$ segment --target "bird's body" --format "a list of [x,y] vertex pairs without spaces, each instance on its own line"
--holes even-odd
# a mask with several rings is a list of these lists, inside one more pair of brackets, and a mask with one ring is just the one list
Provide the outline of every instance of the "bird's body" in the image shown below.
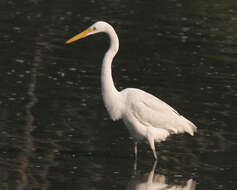
[[188,133],[192,136],[196,130],[196,126],[190,121],[185,118],[170,106],[161,100],[150,94],[142,90],[134,88],[128,88],[119,92],[114,85],[111,68],[112,61],[119,48],[119,40],[112,26],[105,22],[100,21],[94,24],[86,30],[67,41],[66,43],[70,43],[89,35],[101,32],[108,34],[110,41],[110,47],[105,54],[102,65],[101,76],[102,95],[105,106],[112,120],[117,120],[122,119],[134,140],[135,146],[135,155],[137,155],[137,142],[145,140],[148,142],[153,152],[155,158],[157,158],[154,143],[163,141],[171,134],[176,133]]

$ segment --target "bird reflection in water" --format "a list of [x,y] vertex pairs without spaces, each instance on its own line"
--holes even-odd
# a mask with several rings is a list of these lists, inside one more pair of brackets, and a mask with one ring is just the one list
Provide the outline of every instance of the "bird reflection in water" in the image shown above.
[[156,174],[155,171],[156,166],[157,162],[155,162],[150,172],[145,174],[137,174],[136,168],[134,168],[134,171],[135,175],[131,177],[127,187],[127,190],[195,190],[196,188],[196,183],[193,179],[189,179],[186,183],[185,185],[182,185],[168,184],[165,176],[164,175]]

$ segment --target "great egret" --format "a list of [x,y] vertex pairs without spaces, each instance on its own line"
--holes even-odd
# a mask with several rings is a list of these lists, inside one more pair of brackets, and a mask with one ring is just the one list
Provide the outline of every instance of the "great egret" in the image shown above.
[[111,25],[102,21],[98,21],[87,29],[68,40],[65,44],[68,44],[93,34],[102,32],[107,34],[110,39],[110,46],[104,56],[102,66],[101,75],[102,95],[105,106],[110,116],[113,121],[122,119],[134,140],[134,146],[135,158],[137,158],[137,143],[143,140],[147,140],[153,152],[155,159],[157,159],[157,156],[154,143],[164,141],[171,134],[183,133],[186,132],[193,136],[194,133],[197,129],[195,125],[177,112],[177,111],[161,100],[150,94],[142,90],[134,88],[128,88],[121,91],[120,92],[115,88],[112,76],[111,69],[112,60],[118,51],[119,47],[119,40],[115,31]]

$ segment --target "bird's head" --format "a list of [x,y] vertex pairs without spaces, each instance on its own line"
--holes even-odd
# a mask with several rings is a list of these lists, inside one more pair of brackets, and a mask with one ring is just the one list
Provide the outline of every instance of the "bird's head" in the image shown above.
[[109,24],[105,22],[101,21],[99,21],[95,23],[85,30],[71,38],[64,43],[68,44],[74,42],[78,40],[86,37],[90,35],[102,32],[105,32],[107,28],[107,27]]

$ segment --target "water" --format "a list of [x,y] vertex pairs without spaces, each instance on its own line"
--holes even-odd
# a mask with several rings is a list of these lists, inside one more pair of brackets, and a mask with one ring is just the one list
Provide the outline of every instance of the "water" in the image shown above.
[[[236,117],[237,94],[236,21],[236,1],[228,0],[223,2],[211,1],[183,1],[179,0],[157,1],[106,1],[28,0],[23,2],[13,1],[0,1],[1,40],[0,47],[1,86],[0,97],[0,189],[145,189],[177,188],[184,189],[236,189],[237,150]],[[108,39],[102,33],[68,46],[64,45],[65,41],[98,20],[105,20],[112,24],[116,30],[120,39],[120,50],[114,61],[113,74],[117,88],[136,87],[147,91],[159,97],[174,107],[198,126],[198,133],[193,137],[186,135],[173,136],[163,143],[157,145],[159,160],[155,168],[152,153],[146,144],[139,145],[137,171],[134,172],[133,145],[123,122],[111,122],[103,105],[100,93],[100,68],[103,55],[108,46]]]

